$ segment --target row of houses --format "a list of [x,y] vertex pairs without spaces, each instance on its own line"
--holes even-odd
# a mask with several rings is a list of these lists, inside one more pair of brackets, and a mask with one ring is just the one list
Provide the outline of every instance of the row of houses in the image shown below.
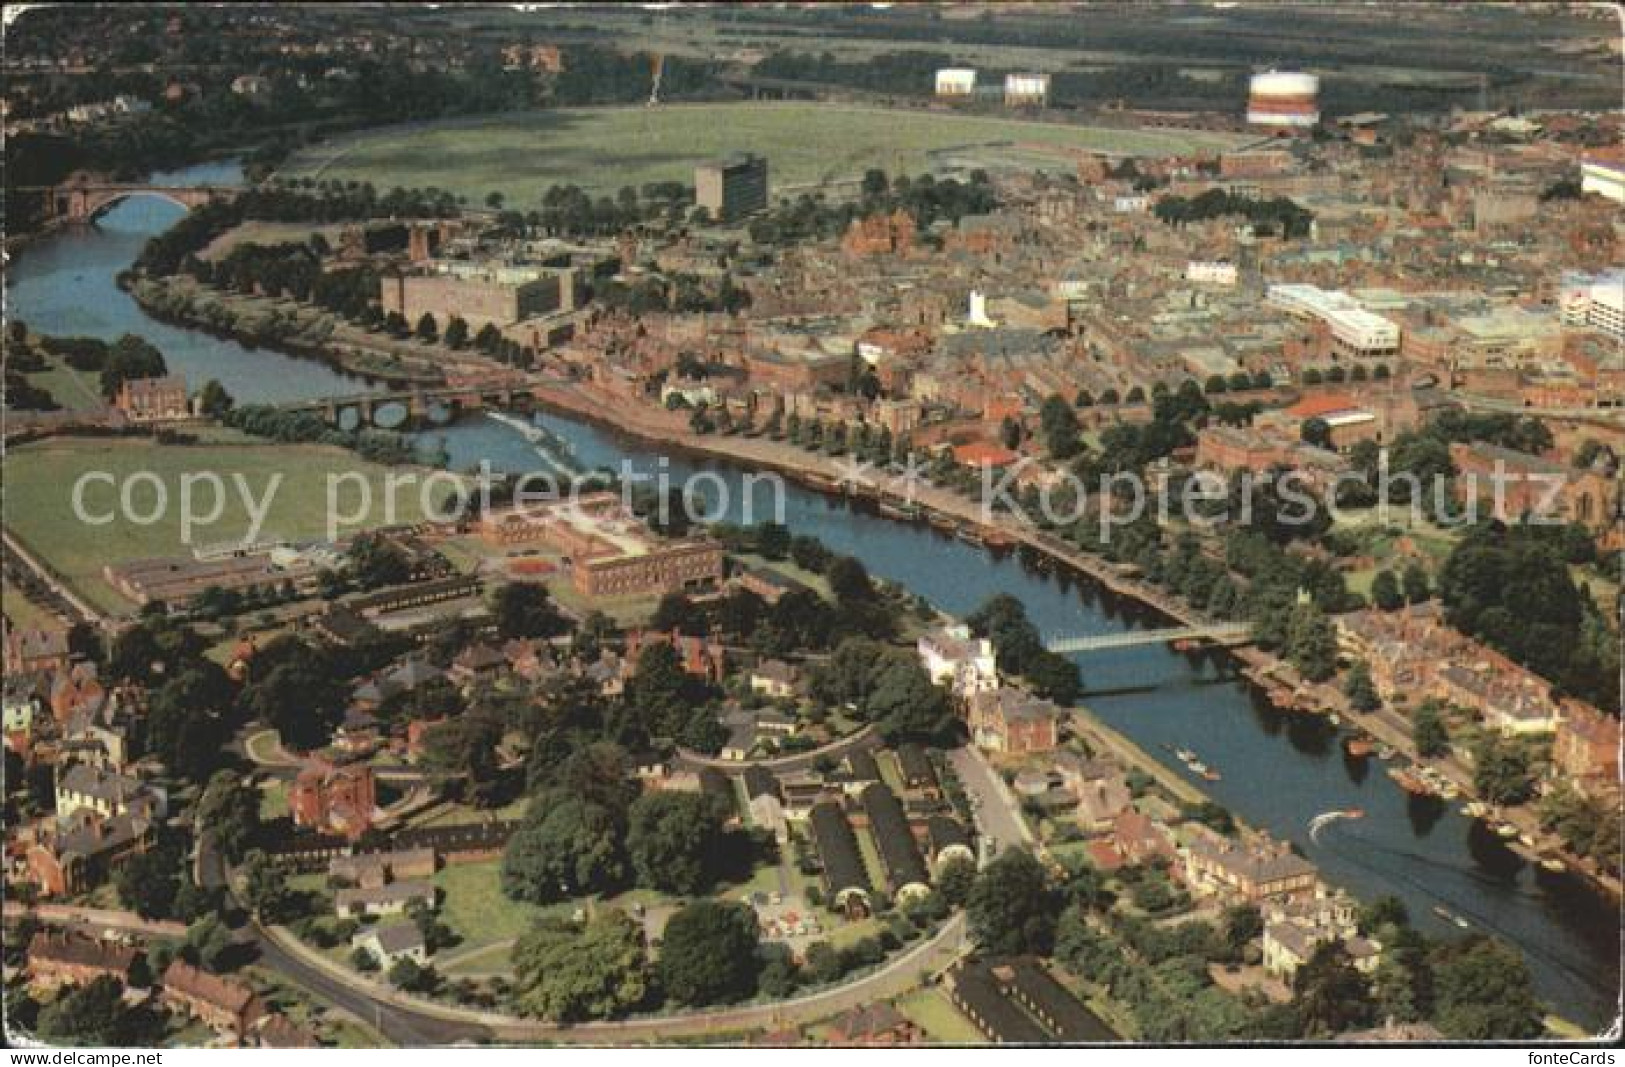
[[991,1043],[1023,1045],[1115,1041],[1119,1038],[1037,960],[1027,956],[1004,961],[966,960],[947,973],[946,988],[951,1001]]
[[1341,652],[1367,663],[1379,697],[1402,710],[1431,699],[1466,710],[1505,735],[1553,735],[1554,769],[1583,792],[1599,796],[1618,789],[1620,730],[1619,720],[1573,698],[1553,699],[1551,683],[1449,626],[1435,601],[1388,612],[1369,610],[1339,616],[1335,623]]
[[[752,823],[772,830],[782,843],[789,841],[791,821],[803,824],[819,865],[822,891],[830,907],[854,919],[873,913],[877,877],[892,899],[902,901],[926,895],[941,867],[953,859],[976,860],[970,831],[945,811],[935,770],[923,747],[906,743],[897,751],[897,763],[907,799],[901,798],[883,779],[874,755],[864,750],[852,752],[831,772],[799,771],[777,776],[758,763],[746,769],[742,777]],[[860,831],[868,834],[874,843],[880,869],[870,872],[857,838]]]
[[[176,958],[159,979],[158,1002],[172,1012],[199,1020],[232,1044],[268,1048],[315,1048],[320,1044],[310,1031],[270,1008],[250,986],[231,978],[215,975]],[[30,985],[43,992],[85,984],[107,976],[128,987],[141,951],[115,940],[96,939],[69,932],[39,931],[28,945],[26,973]]]

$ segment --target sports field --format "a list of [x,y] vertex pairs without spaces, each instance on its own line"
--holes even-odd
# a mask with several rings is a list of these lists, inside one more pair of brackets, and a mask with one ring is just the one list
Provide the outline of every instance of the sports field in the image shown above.
[[382,129],[324,143],[296,155],[278,176],[369,181],[379,188],[435,186],[465,196],[470,204],[482,205],[488,192],[502,191],[509,206],[528,210],[552,184],[575,184],[602,194],[653,181],[692,182],[695,164],[734,152],[751,151],[768,158],[771,184],[777,192],[857,176],[876,166],[893,173],[924,173],[950,158],[956,164],[1034,166],[1040,157],[1059,170],[1072,168],[1066,150],[1104,151],[1152,156],[1245,143],[1256,138],[1201,132],[1108,129],[977,116],[814,103],[762,102],[623,108],[561,109]]
[[[75,589],[102,610],[118,614],[134,607],[104,580],[103,565],[136,559],[190,554],[182,540],[181,497],[183,477],[193,475],[191,514],[200,520],[214,515],[212,488],[196,475],[217,474],[226,489],[217,519],[193,524],[188,533],[192,547],[241,541],[253,526],[243,490],[264,515],[258,535],[294,539],[319,538],[325,534],[330,483],[340,518],[360,512],[363,495],[357,475],[365,478],[376,506],[371,521],[337,529],[343,537],[384,522],[385,476],[392,472],[334,447],[258,443],[199,446],[160,445],[139,439],[54,438],[9,449],[3,465],[7,527]],[[397,495],[396,521],[413,522],[422,517],[418,485],[402,485]],[[84,513],[97,520],[111,514],[114,520],[100,525],[79,520],[74,511],[74,489],[84,475],[104,473],[112,478],[86,482],[81,493]],[[121,487],[130,484],[128,513],[121,504]],[[167,496],[168,508],[157,508],[159,484]]]

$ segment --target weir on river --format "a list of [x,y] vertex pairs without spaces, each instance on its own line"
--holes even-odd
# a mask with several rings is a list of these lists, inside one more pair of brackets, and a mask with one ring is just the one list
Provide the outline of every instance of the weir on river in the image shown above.
[[[1160,641],[1081,656],[1090,711],[1152,753],[1189,747],[1225,773],[1219,782],[1192,781],[1247,822],[1295,842],[1330,882],[1345,886],[1364,901],[1391,893],[1405,902],[1414,923],[1434,936],[1462,935],[1434,913],[1436,908],[1467,917],[1476,931],[1496,934],[1519,946],[1529,960],[1541,996],[1561,1014],[1592,1028],[1612,1019],[1619,988],[1618,910],[1569,874],[1550,874],[1520,860],[1493,834],[1439,801],[1412,797],[1359,761],[1345,758],[1335,730],[1323,720],[1277,712],[1242,680],[1223,651],[1178,652]],[[859,505],[767,479],[746,482],[735,466],[669,457],[575,420],[546,416],[541,421],[583,469],[631,467],[677,485],[690,474],[707,472],[704,496],[726,518],[777,519],[863,561],[872,573],[918,592],[944,611],[967,615],[996,592],[1020,598],[1046,640],[1168,627],[1166,617],[1057,568],[1026,567],[1018,554],[998,555],[923,525],[893,521]],[[179,207],[140,197],[109,210],[98,228],[55,235],[27,249],[10,265],[10,312],[39,332],[114,338],[128,331],[148,336],[195,388],[213,376],[241,403],[275,402],[354,393],[365,386],[318,364],[151,321],[113,282],[149,237],[175,222]],[[536,444],[491,418],[478,417],[432,431],[430,440],[444,442],[456,470],[487,460],[498,470],[538,470]],[[209,184],[232,180],[229,170],[215,164],[152,180]],[[1308,826],[1318,813],[1359,808],[1364,818],[1333,822],[1311,839]]]

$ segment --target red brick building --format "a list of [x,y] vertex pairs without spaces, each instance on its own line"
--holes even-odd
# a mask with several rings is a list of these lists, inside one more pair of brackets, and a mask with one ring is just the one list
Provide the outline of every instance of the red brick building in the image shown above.
[[135,949],[113,942],[94,939],[77,934],[39,931],[28,944],[26,970],[30,983],[40,988],[51,989],[66,985],[83,985],[102,977],[113,977],[122,983],[127,981],[137,954]]
[[69,662],[69,651],[66,631],[61,629],[25,629],[8,627],[5,632],[4,647],[4,668],[8,675],[28,673],[39,671],[53,672],[65,669]]
[[968,704],[968,723],[975,743],[985,749],[1010,755],[1049,751],[1057,746],[1061,709],[1052,703],[1017,689],[1005,687],[974,695]]
[[1618,480],[1593,470],[1580,470],[1514,450],[1482,442],[1451,444],[1451,458],[1460,476],[1455,483],[1460,496],[1476,490],[1477,496],[1497,504],[1497,518],[1514,519],[1526,513],[1537,513],[1576,522],[1599,534],[1611,528],[1621,499]]
[[372,769],[364,765],[335,766],[321,763],[301,772],[290,791],[289,804],[293,820],[296,825],[357,839],[369,828],[376,807],[375,784]]
[[143,423],[186,420],[191,417],[186,378],[176,375],[166,377],[131,379],[122,383],[114,404],[132,423]]
[[250,987],[235,981],[208,973],[176,959],[164,973],[160,1000],[165,1006],[197,1018],[215,1030],[242,1040],[265,1012],[264,1005]]
[[1621,720],[1593,707],[1575,702],[1566,702],[1558,718],[1552,752],[1553,763],[1558,771],[1569,779],[1580,792],[1593,796],[1618,791],[1620,787]]
[[916,230],[915,220],[908,213],[899,209],[890,215],[877,214],[853,221],[842,241],[842,248],[848,255],[859,256],[890,254],[907,254],[913,247]]

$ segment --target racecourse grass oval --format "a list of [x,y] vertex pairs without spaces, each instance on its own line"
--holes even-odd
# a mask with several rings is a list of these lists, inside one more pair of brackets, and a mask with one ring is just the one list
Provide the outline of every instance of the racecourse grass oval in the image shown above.
[[279,176],[368,181],[381,190],[433,186],[465,196],[470,204],[482,204],[489,192],[502,192],[509,207],[537,206],[549,185],[573,183],[600,195],[656,181],[692,182],[695,164],[741,150],[766,156],[775,194],[861,176],[867,168],[880,167],[894,174],[918,174],[934,169],[948,156],[962,166],[1033,166],[1041,157],[1057,170],[1071,170],[1069,151],[1097,151],[1154,156],[1235,146],[1257,138],[1199,131],[1114,129],[952,113],[812,103],[743,103],[540,110],[501,116],[392,127],[326,142],[299,153],[279,172]]

